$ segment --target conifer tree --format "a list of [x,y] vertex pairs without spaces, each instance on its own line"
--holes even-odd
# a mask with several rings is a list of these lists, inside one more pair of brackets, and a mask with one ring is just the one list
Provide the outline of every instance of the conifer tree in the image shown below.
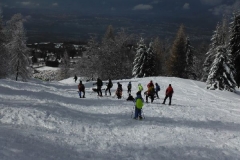
[[155,53],[155,57],[156,56],[154,61],[155,69],[156,76],[162,75],[163,73],[163,50],[162,45],[159,39],[159,37],[157,37],[153,42],[152,49],[153,47],[153,52]]
[[31,74],[29,64],[29,60],[30,50],[27,48],[26,43],[26,37],[24,28],[23,23],[23,18],[21,14],[15,14],[11,19],[11,20],[7,22],[7,36],[8,40],[7,44],[8,52],[10,59],[9,63],[10,69],[10,74],[16,75],[15,76],[16,82],[20,76],[24,82],[25,81],[29,78]]
[[145,76],[147,74],[145,74],[147,58],[147,47],[144,42],[144,40],[142,37],[137,45],[136,53],[135,58],[133,64],[133,69],[132,73],[133,77],[140,78]]
[[239,89],[240,85],[240,13],[236,13],[235,15],[234,13],[233,22],[231,23],[230,32],[230,39],[228,47],[229,47],[230,52],[233,57],[234,66],[236,70],[236,74],[235,79]]
[[186,76],[184,77],[191,79],[196,79],[196,75],[194,69],[194,57],[193,52],[194,48],[191,46],[189,37],[187,37],[186,40],[186,63],[185,74]]
[[203,76],[202,80],[205,81],[206,81],[212,64],[214,60],[216,53],[216,48],[219,46],[225,46],[228,42],[228,29],[227,24],[225,19],[224,18],[222,23],[218,23],[215,30],[213,35],[211,39],[211,42],[210,47],[207,53],[206,54],[207,57],[206,58],[203,65]]
[[225,46],[218,46],[216,49],[216,54],[213,62],[207,79],[207,89],[216,90],[214,89],[225,90],[233,92],[235,91],[236,83],[234,79],[235,71],[232,60],[231,59],[231,54],[228,54]]
[[147,59],[145,67],[145,73],[144,77],[146,77],[155,76],[156,74],[156,65],[155,61],[156,59],[156,55],[153,51],[153,42],[150,42],[149,46],[146,51]]
[[167,63],[168,71],[168,75],[174,76],[176,77],[185,78],[185,73],[184,73],[186,66],[186,51],[185,47],[186,41],[186,37],[184,31],[184,27],[182,24],[179,29],[175,40],[171,49],[171,54]]

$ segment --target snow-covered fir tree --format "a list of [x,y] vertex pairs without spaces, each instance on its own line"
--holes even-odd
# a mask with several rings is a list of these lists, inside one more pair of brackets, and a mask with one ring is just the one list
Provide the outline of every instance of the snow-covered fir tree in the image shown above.
[[218,46],[222,46],[227,44],[228,38],[228,31],[226,25],[225,20],[223,20],[223,23],[218,23],[215,30],[213,35],[211,39],[211,42],[210,47],[207,53],[206,54],[206,58],[203,65],[203,74],[202,81],[206,81],[209,74],[209,72],[215,57],[217,51],[216,50]]
[[70,77],[70,59],[69,55],[67,51],[65,51],[62,58],[61,59],[60,68],[59,75],[59,79],[65,79],[69,77]]
[[228,47],[232,56],[233,56],[234,66],[236,70],[236,75],[235,79],[239,89],[240,85],[240,13],[235,13],[233,17],[233,21],[231,22],[230,31],[230,39]]
[[145,71],[144,77],[146,77],[155,76],[156,74],[156,65],[155,61],[156,59],[156,55],[153,51],[153,42],[150,42],[149,46],[146,51],[147,57],[147,59],[145,67],[146,68]]
[[195,47],[191,46],[189,37],[187,37],[186,40],[186,63],[185,74],[185,78],[192,79],[196,79],[196,76],[194,68],[194,61],[195,59],[193,54],[194,50],[194,48]]
[[147,47],[144,42],[144,40],[145,39],[141,38],[137,45],[136,53],[135,58],[133,64],[133,68],[132,73],[133,77],[139,78],[144,77],[145,74],[146,76],[145,70],[146,70],[145,66],[146,68],[147,58],[148,60],[147,53]]
[[30,77],[31,73],[29,65],[29,60],[30,50],[27,48],[26,43],[27,38],[26,37],[24,28],[23,23],[23,18],[21,14],[15,14],[11,19],[11,20],[7,22],[6,30],[7,32],[7,40],[8,40],[7,44],[9,60],[10,71],[9,75],[15,75],[15,76],[16,82],[20,76],[21,80],[25,81]]
[[216,50],[216,54],[214,58],[214,60],[211,66],[209,74],[207,80],[207,89],[216,90],[214,89],[225,90],[233,92],[235,91],[236,83],[234,78],[235,74],[235,71],[231,57],[231,54],[228,54],[228,52],[225,46],[219,46],[214,50]]

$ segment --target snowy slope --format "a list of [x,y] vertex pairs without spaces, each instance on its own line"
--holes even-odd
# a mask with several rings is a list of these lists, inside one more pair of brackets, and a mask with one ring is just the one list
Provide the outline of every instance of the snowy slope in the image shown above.
[[[149,78],[114,81],[112,93],[116,90],[116,82],[122,82],[124,91],[124,98],[119,100],[115,97],[104,96],[100,98],[91,90],[93,82],[84,82],[86,86],[86,99],[79,99],[77,92],[77,84],[74,83],[72,78],[59,82],[44,82],[36,80],[32,80],[26,83],[7,80],[0,80],[0,160],[85,160],[92,159],[104,160],[108,159],[115,160],[137,160],[176,159],[178,160],[195,159],[221,160],[225,159],[232,160],[240,159],[240,91],[233,93],[222,91],[211,91],[205,89],[205,84],[201,82],[168,77],[153,77]],[[133,103],[125,100],[127,97],[127,84],[130,80],[133,85],[133,92],[137,92],[137,84],[141,82],[145,89],[147,84],[151,80],[159,83],[161,88],[160,94],[160,100],[157,100],[152,103],[145,104],[143,111],[146,118],[141,121],[131,119],[131,114],[133,110]],[[165,90],[170,82],[174,89],[174,93],[172,102],[172,106],[161,104],[163,100]]]

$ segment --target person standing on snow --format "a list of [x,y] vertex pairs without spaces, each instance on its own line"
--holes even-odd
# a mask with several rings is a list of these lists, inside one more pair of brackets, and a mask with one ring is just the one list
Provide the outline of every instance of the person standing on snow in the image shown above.
[[155,92],[158,99],[159,99],[159,97],[158,93],[160,90],[160,85],[159,87],[158,83],[155,83],[156,88],[155,86]]
[[145,92],[146,96],[146,103],[148,103],[148,98],[149,96],[151,100],[151,104],[153,102],[155,93],[154,85],[152,81],[152,79],[149,84],[147,86],[148,90]]
[[96,85],[95,84],[97,85],[97,90],[98,96],[102,96],[102,93],[101,88],[103,84],[102,80],[99,78],[97,78],[97,82],[92,85]]
[[128,91],[127,90],[128,94],[131,94],[131,90],[132,86],[131,82],[129,82],[127,87]]
[[[82,83],[82,82],[81,80],[78,86],[79,92],[79,97],[81,98],[85,98],[85,87]],[[83,97],[82,95],[83,92]]]
[[105,91],[105,95],[107,95],[107,92],[108,90],[111,97],[111,93],[110,89],[112,88],[113,84],[110,78],[108,84],[107,82],[107,87]]
[[141,93],[139,90],[136,95],[138,96],[135,98],[135,113],[134,120],[135,118],[137,121],[138,117],[141,121],[142,117],[141,112],[142,112],[142,108],[144,104],[144,101],[141,95]]
[[172,87],[170,83],[169,86],[166,90],[166,95],[162,104],[165,104],[166,99],[169,97],[169,105],[171,105],[171,102],[172,96],[174,92]]
[[76,84],[77,78],[76,74],[74,77],[75,82]]
[[116,92],[117,98],[120,99],[122,98],[122,84],[121,84],[118,82],[117,81],[118,86]]

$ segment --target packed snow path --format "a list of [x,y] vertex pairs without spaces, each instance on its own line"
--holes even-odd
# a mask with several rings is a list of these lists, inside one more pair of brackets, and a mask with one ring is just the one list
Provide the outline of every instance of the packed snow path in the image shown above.
[[[154,160],[159,159],[164,160],[175,159],[179,160],[194,159],[223,160],[240,159],[240,92],[234,93],[223,91],[214,91],[206,90],[204,83],[195,81],[166,77],[151,77],[153,78],[133,79],[129,80],[113,81],[112,96],[108,96],[98,97],[96,93],[91,90],[93,82],[84,82],[86,87],[86,99],[80,99],[77,92],[77,84],[73,82],[73,78],[60,82],[43,82],[35,80],[26,83],[7,80],[0,80],[0,160],[44,160],[81,160],[93,159],[104,160],[108,159],[115,160],[125,159],[130,160]],[[143,111],[146,118],[141,121],[131,119],[134,104],[125,100],[127,97],[127,85],[130,80],[133,86],[132,92],[134,96],[137,90],[137,84],[141,83],[146,91],[146,86],[150,80],[160,84],[161,90],[159,93],[160,99],[156,100],[152,103],[145,104]],[[164,97],[165,90],[170,82],[174,89],[174,93],[171,106],[161,104]],[[116,82],[123,83],[123,99],[119,100],[113,96],[117,86]]]

